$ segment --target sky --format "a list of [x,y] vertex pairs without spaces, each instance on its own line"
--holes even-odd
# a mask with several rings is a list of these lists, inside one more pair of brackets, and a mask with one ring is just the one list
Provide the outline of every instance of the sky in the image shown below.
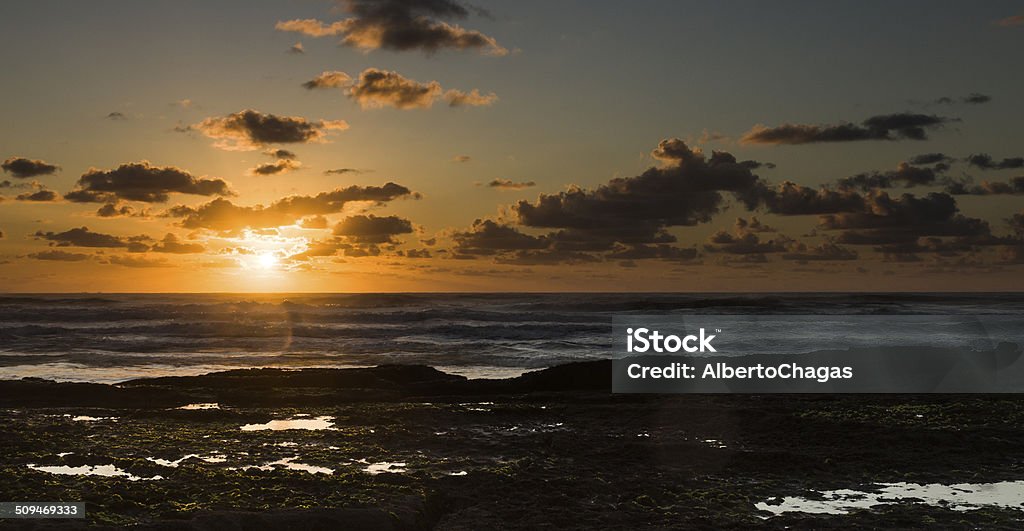
[[0,113],[0,292],[710,291],[1016,291],[1024,289],[1024,134],[1024,78],[1016,65],[1024,39],[1024,6],[1017,2],[570,2],[461,2],[454,0],[4,2],[0,7]]

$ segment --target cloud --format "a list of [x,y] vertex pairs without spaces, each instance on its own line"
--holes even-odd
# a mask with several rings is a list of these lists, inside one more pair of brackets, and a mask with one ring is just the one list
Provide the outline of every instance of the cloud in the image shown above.
[[40,189],[36,191],[24,193],[17,196],[16,200],[22,201],[41,202],[53,202],[59,200],[59,194],[49,189]]
[[298,143],[323,143],[330,132],[348,129],[348,124],[343,120],[308,120],[302,117],[267,114],[250,109],[241,111],[221,117],[210,117],[190,127],[215,140],[215,147],[227,150],[254,150],[269,144]]
[[287,53],[292,54],[305,54],[304,48],[302,42],[295,42],[287,51]]
[[983,154],[973,154],[966,158],[969,165],[985,170],[1017,169],[1024,168],[1024,157],[1019,157],[1005,158],[1000,161],[996,162],[990,155],[982,153]]
[[273,157],[277,159],[287,159],[292,160],[297,158],[296,153],[285,149],[273,149],[263,152],[267,155]]
[[908,163],[914,165],[927,165],[953,162],[952,158],[942,153],[926,153],[924,154],[917,155],[909,159]]
[[249,174],[255,176],[261,176],[281,174],[300,168],[303,165],[298,161],[291,159],[282,158],[270,163],[262,163],[249,170]]
[[781,215],[816,215],[858,211],[863,208],[864,200],[860,194],[852,190],[833,190],[826,188],[811,188],[788,181],[773,186],[759,181],[749,188],[738,192],[737,196],[746,206],[749,211],[763,207],[770,213]]
[[187,171],[173,166],[153,166],[147,160],[134,163],[125,163],[112,170],[91,169],[81,176],[74,190],[65,195],[65,199],[74,202],[114,202],[118,199],[154,203],[167,202],[170,193],[176,193],[205,196],[220,195],[233,195],[229,188],[228,183],[221,179],[196,178]]
[[431,258],[432,256],[431,251],[427,249],[411,249],[407,251],[399,251],[398,255],[408,258],[412,259]]
[[485,106],[493,104],[498,98],[496,94],[482,95],[476,88],[467,93],[455,89],[444,91],[437,81],[423,83],[407,78],[396,72],[367,67],[355,81],[344,72],[326,71],[302,85],[308,89],[322,89],[341,88],[349,98],[356,101],[363,109],[389,107],[400,109],[420,109],[432,107],[436,99],[443,98],[453,107],[464,106]]
[[786,253],[781,255],[782,260],[791,260],[800,262],[819,261],[839,261],[856,260],[859,256],[857,252],[851,249],[840,246],[832,242],[826,242],[819,245],[813,245],[809,246],[801,242],[793,242],[789,247]]
[[835,240],[839,243],[862,245],[887,245],[912,243],[925,236],[971,238],[974,243],[995,243],[988,223],[980,219],[967,217],[960,214],[954,198],[946,193],[933,193],[920,197],[908,194],[893,198],[887,192],[876,192],[867,196],[861,211],[822,216],[818,227],[826,230],[844,230]]
[[57,233],[37,231],[34,236],[38,239],[46,240],[59,247],[123,248],[127,248],[130,252],[143,252],[149,249],[145,242],[151,239],[145,236],[123,237],[93,232],[84,226]]
[[339,213],[351,202],[385,203],[399,198],[420,197],[403,186],[390,182],[382,186],[352,186],[310,196],[291,196],[280,199],[267,206],[238,206],[228,200],[220,198],[196,207],[180,205],[169,209],[163,216],[181,218],[181,227],[231,232],[247,228],[269,228],[294,224],[304,217]]
[[165,260],[161,259],[149,259],[142,257],[124,256],[112,255],[107,258],[107,264],[117,265],[134,268],[144,268],[167,267],[172,265]]
[[302,86],[309,90],[325,88],[342,88],[346,87],[351,83],[352,79],[348,74],[338,71],[325,71],[313,79],[302,84]]
[[67,252],[59,250],[49,250],[28,254],[27,256],[34,259],[49,261],[69,261],[74,262],[88,260],[92,255],[80,253]]
[[144,213],[136,213],[133,207],[129,205],[116,203],[107,203],[99,208],[96,213],[97,216],[106,218],[115,217],[144,216]]
[[338,236],[344,236],[355,242],[362,243],[394,243],[394,236],[402,234],[408,234],[413,232],[412,224],[409,220],[394,216],[380,217],[372,215],[358,215],[347,217],[335,226],[333,233]]
[[[541,194],[535,202],[520,201],[512,207],[521,224],[532,227],[616,231],[627,227],[643,240],[652,238],[669,226],[688,226],[709,221],[722,207],[724,200],[721,192],[747,190],[758,181],[758,177],[727,153],[718,153],[708,160],[699,149],[691,149],[680,139],[663,140],[651,155],[670,164],[660,168],[651,168],[636,177],[617,178],[591,191],[576,187],[557,194]],[[633,243],[651,243],[646,240]]]
[[468,93],[454,89],[450,89],[443,94],[443,97],[451,107],[470,106],[489,106],[497,102],[498,96],[492,92],[486,95],[482,95],[477,89],[473,89]]
[[167,233],[161,241],[152,246],[150,250],[157,253],[185,254],[202,253],[205,249],[202,244],[182,242],[175,234]]
[[466,18],[470,11],[461,4],[452,0],[348,0],[345,4],[345,9],[353,17],[327,24],[312,18],[277,22],[277,30],[297,32],[314,37],[341,36],[343,44],[365,50],[387,49],[399,51],[416,50],[432,53],[442,49],[475,50],[492,55],[504,55],[509,52],[499,45],[495,39],[478,31],[465,29],[457,25],[442,21],[437,18]]
[[339,168],[326,170],[324,172],[325,175],[332,175],[355,174],[359,174],[371,172],[373,170],[365,170],[353,168]]
[[984,181],[978,185],[971,185],[966,182],[952,182],[946,187],[946,192],[952,195],[1011,195],[1024,194],[1024,176],[1020,176],[1011,179],[1007,182],[996,182]]
[[17,178],[28,178],[52,174],[57,171],[59,167],[37,159],[30,159],[22,157],[12,157],[5,160],[0,166],[6,172]]
[[400,109],[429,108],[442,91],[440,84],[435,81],[427,83],[421,83],[404,77],[394,71],[385,71],[373,68],[368,68],[361,73],[357,81],[351,85],[347,94],[364,108],[378,108],[386,106],[391,106]]
[[[617,178],[590,190],[575,186],[556,194],[542,194],[534,201],[520,200],[508,209],[513,218],[507,221],[477,220],[470,229],[453,233],[453,257],[493,256],[498,262],[539,264],[592,262],[607,259],[635,259],[692,260],[696,255],[695,249],[671,245],[677,238],[666,230],[674,226],[688,226],[707,222],[725,206],[725,192],[737,193],[748,190],[759,181],[747,166],[725,152],[715,152],[709,157],[678,139],[669,139],[661,142],[651,155],[663,163],[662,167],[652,167],[636,177]],[[527,234],[514,224],[531,229],[549,229],[544,235]]]
[[972,93],[968,95],[960,97],[940,97],[932,103],[937,104],[950,105],[958,103],[963,104],[970,104],[974,105],[987,103],[993,100],[991,96],[979,93]]
[[457,155],[452,158],[452,162],[463,163],[469,162],[473,159],[468,155]]
[[1024,25],[1024,15],[1014,15],[999,20],[995,22],[996,25],[1004,27],[1011,27]]
[[899,184],[904,187],[925,186],[934,184],[939,176],[939,171],[933,168],[913,166],[907,163],[900,163],[896,170],[881,172],[864,173],[841,179],[837,182],[837,186],[842,189],[858,189],[865,191],[882,188],[892,188]]
[[300,221],[300,227],[306,229],[326,229],[328,226],[328,219],[324,216],[319,215],[305,218]]
[[536,186],[535,181],[515,182],[509,179],[495,179],[486,184],[488,187],[503,190],[518,190]]
[[120,121],[127,120],[127,116],[121,112],[116,111],[108,113],[105,118],[109,120],[116,121]]
[[938,116],[908,113],[873,116],[865,120],[859,125],[847,123],[831,125],[785,124],[776,127],[756,126],[742,136],[739,141],[743,144],[792,145],[829,142],[843,142],[869,140],[927,140],[927,130],[941,127],[952,119]]
[[550,241],[544,237],[538,237],[526,234],[513,227],[487,219],[486,220],[476,219],[469,230],[453,232],[452,238],[456,245],[455,253],[471,255],[493,255],[501,251],[529,250],[544,249],[550,245]]

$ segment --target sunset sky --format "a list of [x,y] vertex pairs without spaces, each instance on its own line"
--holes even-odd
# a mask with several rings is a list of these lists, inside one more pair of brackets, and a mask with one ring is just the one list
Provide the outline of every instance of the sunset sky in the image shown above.
[[0,137],[0,290],[14,292],[153,291],[557,291],[1024,290],[1024,79],[1018,61],[1024,46],[1024,6],[1017,2],[516,2],[432,0],[289,1],[5,2],[0,6],[0,62],[3,66]]

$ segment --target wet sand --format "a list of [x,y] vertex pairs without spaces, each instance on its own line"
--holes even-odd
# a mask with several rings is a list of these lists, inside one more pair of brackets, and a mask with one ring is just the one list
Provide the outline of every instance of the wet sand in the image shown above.
[[562,366],[508,380],[471,380],[416,366],[291,371],[246,370],[200,376],[137,380],[114,386],[25,380],[1,382],[0,500],[86,501],[87,520],[3,520],[0,529],[137,526],[141,529],[258,529],[288,526],[305,529],[670,528],[781,528],[974,527],[1018,529],[1024,522],[1018,481],[1024,479],[1024,401],[1013,396],[757,395],[611,395],[608,361]]

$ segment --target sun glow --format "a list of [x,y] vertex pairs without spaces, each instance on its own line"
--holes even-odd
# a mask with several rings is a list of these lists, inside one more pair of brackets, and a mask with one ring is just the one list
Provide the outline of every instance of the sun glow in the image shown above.
[[274,268],[279,265],[280,261],[277,255],[272,252],[266,252],[259,254],[256,258],[255,264],[259,269],[269,270]]

